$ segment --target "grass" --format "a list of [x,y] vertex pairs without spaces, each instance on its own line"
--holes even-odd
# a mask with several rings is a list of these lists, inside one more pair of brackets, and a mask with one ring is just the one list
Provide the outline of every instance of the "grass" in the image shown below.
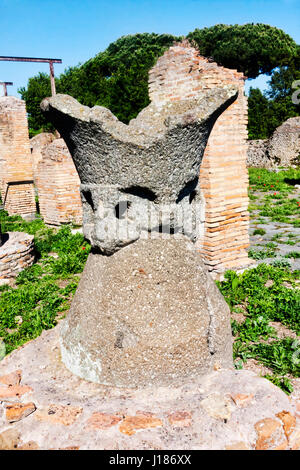
[[266,234],[266,231],[263,229],[255,229],[253,233],[253,235],[260,235],[262,236]]
[[[256,203],[249,203],[249,212],[252,213],[251,218],[257,218],[252,212],[257,211],[257,216],[261,222],[263,217],[274,222],[278,222],[292,225],[295,227],[300,227],[300,200],[290,197],[294,191],[296,183],[300,184],[300,169],[291,169],[287,171],[280,171],[277,173],[264,169],[252,168],[249,171],[249,197],[251,201],[255,199]],[[261,193],[261,198],[258,197]]]
[[[290,337],[280,339],[270,322],[277,322],[300,336],[300,308],[299,271],[291,271],[289,258],[299,258],[299,252],[291,251],[287,256],[274,259],[269,265],[263,263],[253,269],[249,269],[240,274],[230,271],[226,271],[224,281],[217,283],[233,314],[242,312],[242,321],[232,320],[232,330],[234,337],[234,359],[236,368],[241,368],[250,359],[254,359],[272,371],[264,376],[287,393],[292,391],[291,378],[300,376],[300,366],[296,359],[300,347],[300,342]],[[70,226],[64,226],[58,230],[47,228],[40,218],[28,223],[17,216],[9,217],[6,212],[0,211],[0,221],[3,231],[25,231],[34,235],[37,261],[33,266],[20,273],[16,280],[14,287],[0,286],[0,336],[6,344],[6,354],[28,341],[40,335],[42,331],[53,327],[65,314],[69,307],[91,246],[86,242],[81,234],[72,235]],[[291,225],[296,226],[300,203],[293,195],[294,187],[292,183],[300,178],[300,170],[283,171],[276,173],[261,169],[249,169],[250,187],[249,193],[253,210],[257,211],[258,215],[253,215],[256,223],[267,223],[271,220],[280,222],[284,220]],[[256,260],[275,257],[276,243],[287,243],[295,246],[298,241],[297,236],[293,234],[278,233],[260,250],[250,249],[248,254]],[[257,228],[253,233],[262,236],[266,235],[266,230]]]
[[[251,358],[272,371],[264,376],[288,394],[294,391],[290,379],[300,377],[300,363],[298,359],[300,348],[300,308],[299,271],[291,271],[289,258],[300,258],[300,251],[292,251],[284,256],[276,258],[268,265],[264,263],[253,269],[249,269],[240,275],[232,271],[226,272],[224,281],[217,283],[231,309],[233,316],[232,323],[234,359],[236,368],[241,368]],[[276,222],[288,224],[292,227],[300,227],[300,200],[294,196],[295,189],[294,185],[300,183],[300,169],[293,169],[276,173],[263,169],[249,169],[249,210],[255,225]],[[299,237],[293,233],[278,233],[260,250],[252,248],[248,251],[249,257],[259,260],[275,257],[277,243],[282,243],[293,246],[298,245]],[[288,329],[287,336],[279,339],[271,321]],[[255,228],[253,235],[267,235],[265,229]],[[237,313],[243,313],[239,318],[233,315]],[[298,339],[292,338],[292,333],[296,334]]]
[[17,216],[9,217],[6,212],[0,211],[1,230],[24,231],[34,235],[37,261],[34,265],[26,269],[19,274],[13,287],[5,286],[0,287],[0,338],[4,341],[7,353],[41,334],[43,330],[49,329],[56,325],[59,319],[63,317],[70,304],[88,255],[91,246],[86,242],[81,234],[71,234],[71,226],[64,226],[59,229],[48,229],[40,219],[30,222],[26,222]]
[[270,325],[271,321],[280,323],[300,336],[300,292],[297,287],[300,271],[291,271],[283,266],[266,265],[262,263],[256,268],[246,270],[243,274],[238,274],[233,271],[226,271],[224,282],[217,282],[219,288],[233,312],[243,312],[243,322],[232,321],[232,330],[234,337],[234,359],[238,368],[249,359],[254,359],[271,369],[273,373],[269,379],[280,386],[285,392],[290,393],[292,389],[290,377],[300,377],[300,366],[295,359],[295,352],[300,349],[300,343],[291,338],[278,339],[274,328]]

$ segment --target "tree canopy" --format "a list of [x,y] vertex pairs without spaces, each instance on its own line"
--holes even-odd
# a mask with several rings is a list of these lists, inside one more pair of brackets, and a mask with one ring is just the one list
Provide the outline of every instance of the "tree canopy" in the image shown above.
[[229,25],[219,24],[212,27],[201,29],[197,29],[193,32],[188,34],[187,38],[195,41],[202,55],[213,58],[217,62],[226,67],[236,69],[244,74],[248,78],[255,78],[260,74],[270,74],[275,67],[286,65],[293,61],[297,54],[297,46],[293,39],[282,30],[272,26],[260,23],[256,24],[251,23],[243,25]]
[[[149,104],[148,89],[148,71],[155,63],[158,57],[175,42],[184,38],[167,34],[143,33],[121,37],[109,45],[105,51],[101,52],[85,63],[68,69],[56,79],[57,92],[71,95],[83,104],[88,106],[101,105],[107,107],[122,121],[127,123]],[[209,28],[198,29],[188,34],[187,38],[196,44],[202,55],[210,57],[221,65],[239,70],[249,77],[254,78],[261,73],[270,73],[277,67],[281,75],[283,71],[297,68],[295,62],[299,52],[299,48],[291,37],[278,28],[262,24],[230,25],[220,24]],[[39,74],[29,80],[27,88],[21,88],[19,92],[26,103],[31,134],[44,130],[50,129],[41,113],[39,105],[43,98],[50,95],[50,84],[49,77],[44,74]],[[259,98],[261,107],[264,100],[255,92],[249,102],[254,104],[255,97]],[[260,133],[265,135],[270,131],[251,131],[253,139]],[[273,72],[274,92],[280,80]],[[276,99],[271,97],[265,97],[268,102]],[[251,123],[256,112],[253,108]],[[259,106],[255,104],[254,108]]]

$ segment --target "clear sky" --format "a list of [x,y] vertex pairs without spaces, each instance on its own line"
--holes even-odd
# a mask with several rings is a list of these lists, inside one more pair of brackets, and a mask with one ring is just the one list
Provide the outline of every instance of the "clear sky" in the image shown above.
[[[208,27],[220,23],[229,24],[264,23],[281,28],[300,45],[300,0],[230,0],[226,1],[214,0],[13,0],[0,0],[0,55],[61,58],[64,64],[55,66],[55,72],[58,76],[65,68],[84,62],[106,48],[109,44],[123,35],[146,32],[169,33],[176,35],[184,35],[196,28]],[[48,72],[48,64],[41,64],[0,62],[0,81],[13,81],[15,86],[9,88],[9,94],[17,96],[17,89],[22,86],[26,86],[28,79],[39,72]],[[255,81],[248,81],[254,87],[257,83],[263,88],[267,80],[262,76]]]

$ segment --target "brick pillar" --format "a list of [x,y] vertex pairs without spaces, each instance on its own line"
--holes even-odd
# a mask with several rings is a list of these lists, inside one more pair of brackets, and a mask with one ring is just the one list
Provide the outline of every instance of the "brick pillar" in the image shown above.
[[205,214],[204,231],[197,243],[207,265],[210,270],[222,271],[226,269],[243,267],[250,264],[246,250],[249,245],[249,230],[248,197],[247,193],[248,183],[248,175],[246,167],[247,153],[247,99],[244,94],[244,75],[234,70],[225,68],[201,56],[186,40],[169,48],[149,72],[149,94],[151,101],[157,104],[197,98],[203,91],[217,87],[222,87],[226,85],[235,85],[240,91],[237,99],[218,119],[211,133],[205,152],[201,166],[199,184],[204,205],[202,209]]
[[9,97],[0,97],[0,188],[2,201],[4,204],[4,209],[8,211],[9,215],[18,214],[26,218],[34,218],[36,209],[33,177],[32,161],[29,143],[28,127],[25,102],[11,96]]
[[57,138],[51,133],[40,133],[30,139],[30,145],[32,156],[33,172],[34,178],[34,182],[37,187],[38,184],[38,165],[39,163],[42,159],[42,150]]
[[57,139],[41,149],[41,158],[37,165],[36,174],[36,182],[38,190],[40,213],[45,223],[51,225],[58,225],[71,222],[77,225],[82,225],[82,206],[79,189],[80,185],[79,177],[68,149],[63,139]]

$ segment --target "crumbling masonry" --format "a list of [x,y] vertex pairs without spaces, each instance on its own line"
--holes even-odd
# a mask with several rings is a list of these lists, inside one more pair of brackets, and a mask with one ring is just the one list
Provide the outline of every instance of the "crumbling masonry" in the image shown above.
[[[243,267],[249,264],[246,249],[249,245],[249,225],[247,185],[248,177],[246,166],[247,152],[247,100],[244,94],[244,77],[242,73],[222,67],[199,55],[198,51],[186,41],[170,47],[149,72],[149,95],[152,103],[159,107],[167,103],[180,102],[198,97],[203,91],[230,84],[238,88],[239,96],[218,119],[210,135],[200,168],[201,212],[200,217],[203,222],[197,241],[198,248],[210,270],[222,271],[226,269]],[[47,140],[41,148],[33,149],[33,155],[30,159],[25,103],[13,97],[0,98],[0,175],[2,200],[5,200],[5,208],[11,214],[32,215],[35,211],[34,192],[32,183],[26,181],[34,180],[38,189],[41,214],[47,224],[58,224],[70,221],[80,224],[82,215],[81,203],[79,197],[79,179],[74,165],[67,149],[56,139],[52,145]],[[16,185],[7,185],[13,181],[24,182]]]
[[0,97],[0,180],[1,198],[4,205],[4,209],[8,211],[9,215],[18,214],[22,216],[31,218],[35,216],[36,207],[33,180],[33,174],[31,154],[30,150],[25,102],[13,97]]
[[0,97],[0,183],[1,197],[4,208],[10,215],[18,214],[26,218],[34,218],[36,209],[34,184],[38,191],[40,213],[46,224],[56,225],[71,222],[77,225],[82,225],[82,209],[79,188],[79,178],[70,154],[64,142],[51,134],[40,134],[29,140],[25,102],[14,97]]
[[245,78],[242,73],[219,66],[200,55],[188,42],[184,41],[169,48],[152,69],[149,75],[149,94],[151,101],[157,105],[196,98],[203,91],[228,84],[238,88],[239,94],[237,99],[218,119],[212,131],[205,151],[200,170],[200,185],[205,206],[204,210],[205,216],[204,230],[198,241],[199,248],[210,270],[220,271],[245,266],[250,263],[245,249],[249,246],[249,229],[248,198],[247,190],[248,184],[248,175],[246,167],[247,153],[247,99],[244,94],[244,82]]

